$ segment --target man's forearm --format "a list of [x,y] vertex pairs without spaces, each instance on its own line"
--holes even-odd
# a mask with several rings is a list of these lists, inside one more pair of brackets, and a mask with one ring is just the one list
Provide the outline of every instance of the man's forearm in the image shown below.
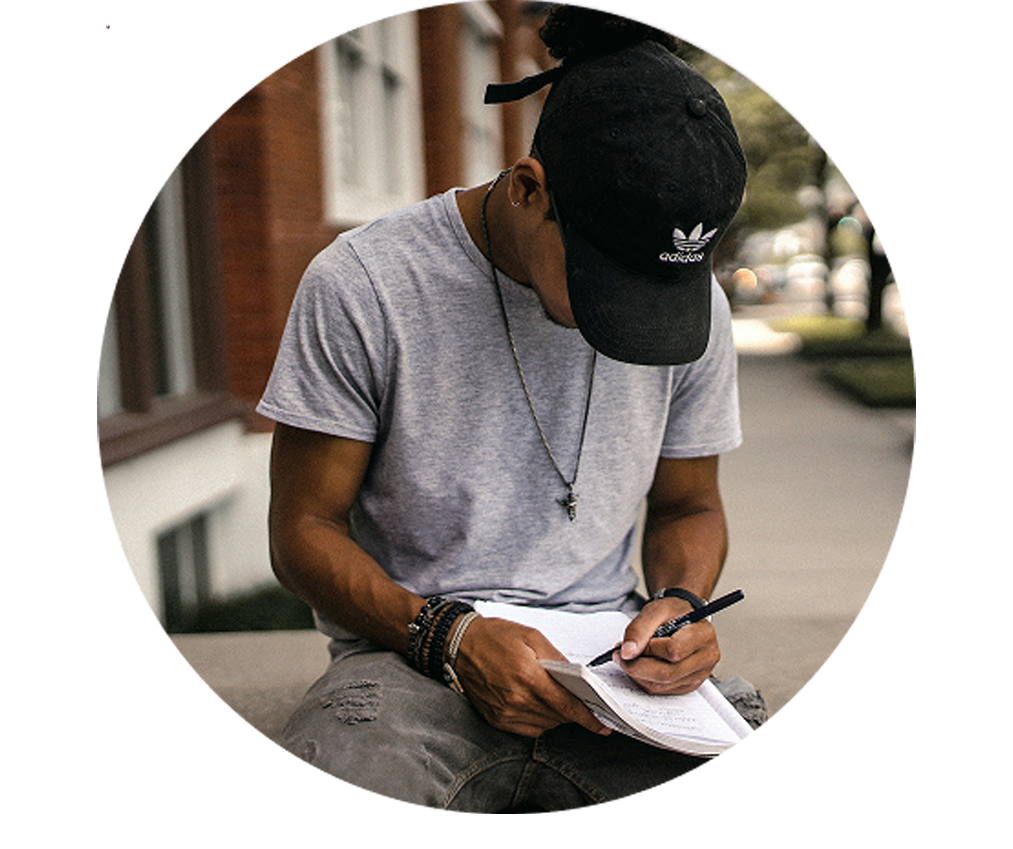
[[407,652],[407,624],[413,620],[423,602],[419,597],[397,584],[335,523],[307,516],[301,518],[291,534],[278,533],[272,540],[272,564],[279,581],[324,617],[370,641],[403,654]]
[[[689,612],[690,601],[680,598],[667,598],[646,605],[626,629],[620,653],[620,664],[630,677],[646,692],[676,694],[692,692],[709,676],[721,658],[716,633],[710,622],[702,621],[682,629],[665,639],[653,639],[658,627]],[[643,549],[644,572],[648,590],[652,594],[663,588],[680,587],[704,598],[710,597],[719,576],[727,548],[727,537],[723,513],[718,500],[689,509],[669,506],[664,510],[658,507],[648,513]]]
[[649,511],[645,528],[642,559],[645,579],[650,595],[667,587],[681,587],[708,599],[717,582],[727,554],[728,544],[727,528],[724,513],[720,508],[709,508],[697,512],[683,515]]
[[373,559],[350,537],[348,517],[371,457],[372,447],[369,443],[339,438],[278,424],[275,431],[271,460],[271,501],[269,515],[271,564],[280,582],[327,619],[379,645],[404,653],[407,649],[407,624],[415,618],[423,603],[422,599],[395,583]]

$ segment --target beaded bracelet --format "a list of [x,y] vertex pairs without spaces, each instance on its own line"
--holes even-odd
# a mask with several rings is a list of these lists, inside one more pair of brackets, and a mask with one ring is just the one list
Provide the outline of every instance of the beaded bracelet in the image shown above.
[[432,619],[438,608],[446,602],[441,596],[434,596],[427,600],[412,623],[408,624],[409,639],[407,656],[410,664],[419,671],[424,671],[420,664],[422,645],[431,625]]
[[418,652],[416,658],[416,666],[417,670],[428,676],[430,672],[430,664],[429,660],[433,644],[433,638],[438,629],[439,622],[449,608],[454,603],[450,600],[445,600],[435,608],[421,637]]
[[435,595],[427,600],[413,622],[408,625],[409,637],[407,659],[412,667],[423,674],[438,680],[444,678],[443,669],[444,647],[455,621],[462,615],[473,611],[472,605]]
[[429,663],[428,659],[434,630],[442,614],[451,603],[448,599],[443,601],[434,608],[432,615],[428,620],[421,636],[415,658],[416,669],[428,676]]

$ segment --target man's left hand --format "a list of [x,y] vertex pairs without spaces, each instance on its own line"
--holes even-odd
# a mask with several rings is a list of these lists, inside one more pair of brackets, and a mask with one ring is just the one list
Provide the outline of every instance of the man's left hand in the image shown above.
[[721,657],[715,630],[709,621],[702,621],[685,626],[668,638],[654,638],[653,634],[662,625],[688,612],[691,608],[680,599],[663,599],[648,603],[626,629],[622,645],[616,653],[617,662],[642,689],[651,694],[686,694],[698,688],[710,675]]

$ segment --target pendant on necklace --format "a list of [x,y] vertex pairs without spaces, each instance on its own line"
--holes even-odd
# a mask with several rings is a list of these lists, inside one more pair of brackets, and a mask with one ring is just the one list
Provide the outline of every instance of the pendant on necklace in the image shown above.
[[556,500],[566,511],[571,523],[576,519],[576,510],[579,497],[572,489],[576,480],[588,422],[597,357],[597,351],[592,350],[583,419],[572,480],[568,483],[552,451],[536,411],[521,364],[502,293],[498,281],[496,267],[493,257],[487,217],[487,208],[490,197],[500,180],[509,173],[508,169],[503,171],[491,182],[486,190],[481,204],[480,217],[481,228],[489,261],[492,281],[498,299],[509,344],[520,381],[529,409],[542,444],[556,473],[568,490],[567,497]]
[[566,498],[558,499],[557,501],[567,512],[570,522],[575,521],[577,504],[579,496],[570,489]]

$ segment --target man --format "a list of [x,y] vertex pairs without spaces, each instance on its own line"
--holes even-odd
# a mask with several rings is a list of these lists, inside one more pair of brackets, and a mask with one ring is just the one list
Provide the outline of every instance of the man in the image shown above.
[[[538,664],[562,656],[539,632],[501,619],[475,615],[471,602],[490,600],[576,611],[623,609],[634,615],[616,660],[641,687],[652,693],[689,693],[707,679],[720,656],[714,628],[704,620],[666,639],[651,639],[657,627],[698,605],[713,592],[728,542],[718,483],[718,455],[740,443],[734,356],[727,305],[710,272],[710,254],[741,201],[746,168],[727,111],[717,92],[671,53],[660,33],[613,16],[562,7],[550,20],[548,41],[587,43],[588,28],[608,42],[519,87],[490,87],[492,101],[514,98],[552,81],[531,154],[485,186],[446,193],[344,235],[314,260],[302,281],[261,412],[277,421],[272,457],[271,548],[280,581],[314,608],[320,629],[332,637],[332,664],[295,713],[286,732],[286,746],[310,762],[359,786],[421,804],[477,811],[502,811],[528,802],[550,810],[603,801],[655,785],[693,767],[698,761],[614,735]],[[648,588],[660,598],[643,604],[630,563],[637,511],[646,497],[648,508],[642,559]]]

